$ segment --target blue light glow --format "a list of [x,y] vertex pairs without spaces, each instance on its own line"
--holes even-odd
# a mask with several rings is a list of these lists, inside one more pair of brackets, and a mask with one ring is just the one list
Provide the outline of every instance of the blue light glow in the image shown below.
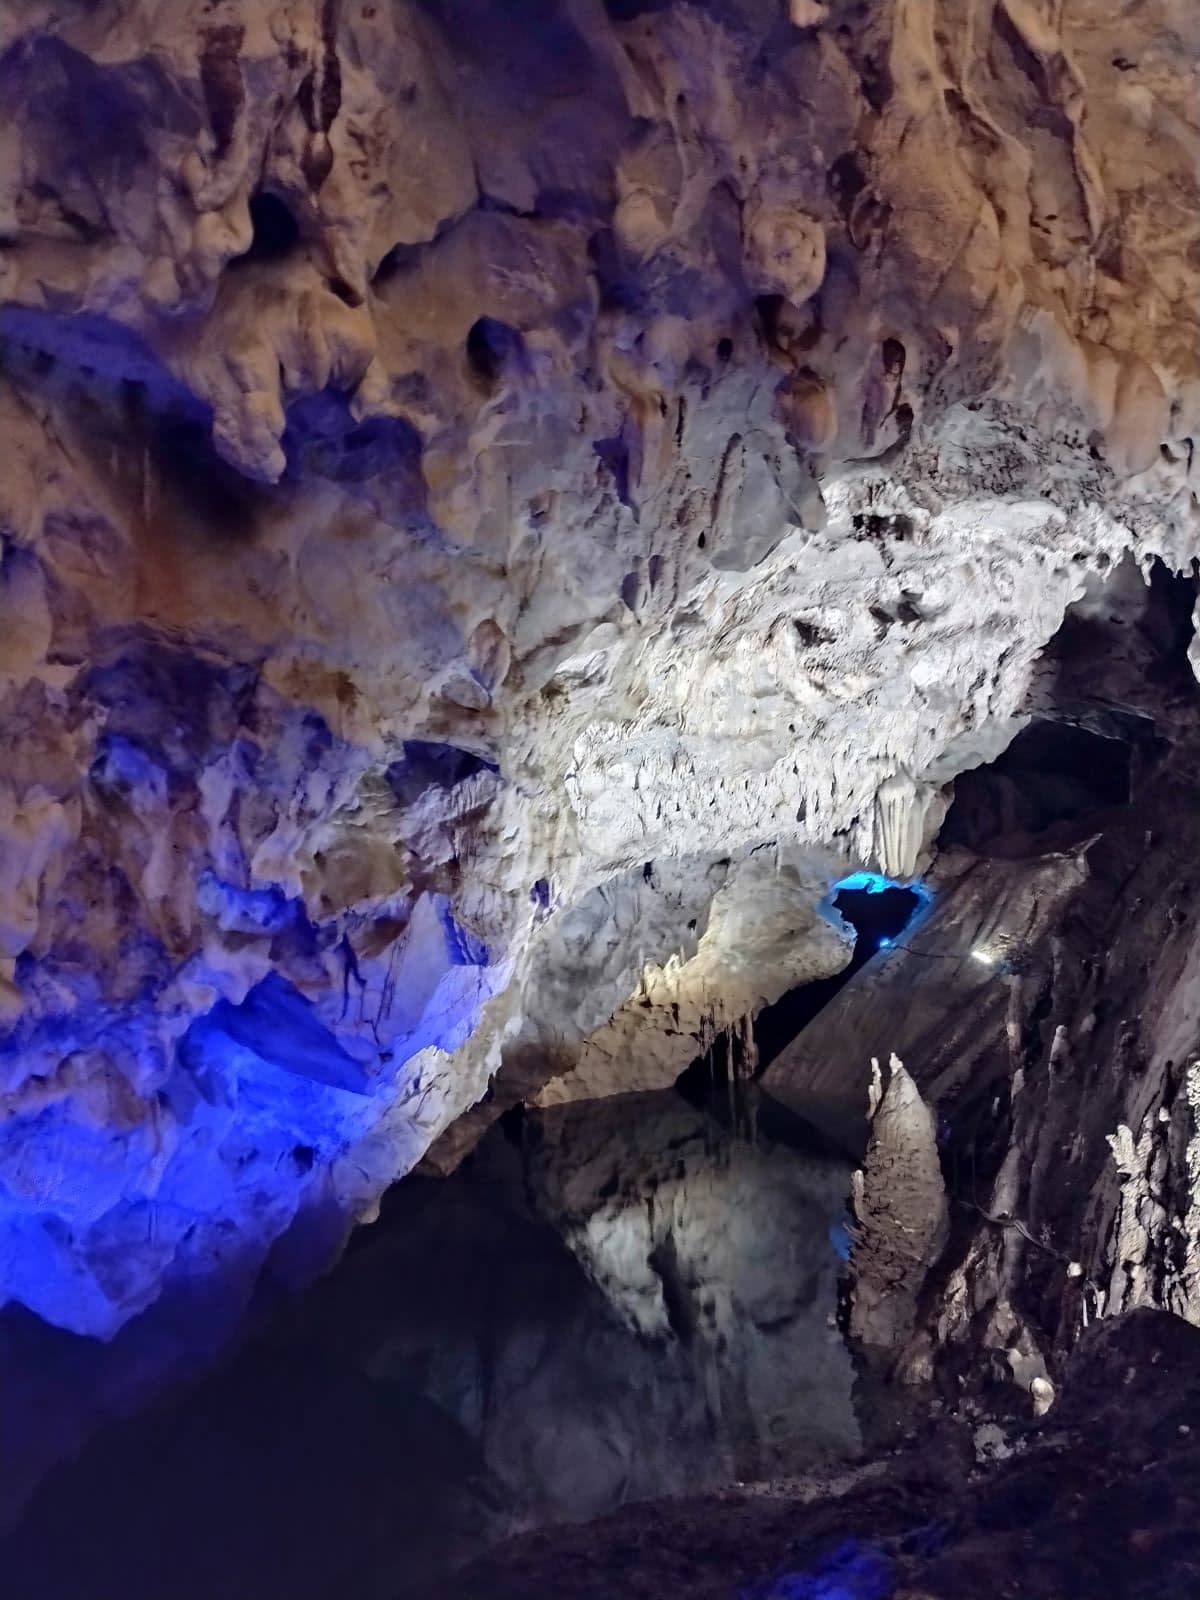
[[849,1262],[851,1255],[851,1248],[852,1244],[848,1217],[843,1217],[830,1225],[828,1236],[836,1254],[842,1262]]
[[[904,929],[905,936],[911,932],[928,912],[935,898],[933,890],[918,879],[900,880],[890,878],[880,873],[863,869],[851,873],[833,883],[817,908],[819,914],[839,928],[847,927],[847,919],[835,903],[839,895],[848,891],[875,895],[890,890],[903,890],[915,895],[919,903]],[[877,949],[890,948],[895,942],[895,937],[884,937],[878,942]]]
[[487,965],[489,959],[487,945],[473,932],[455,919],[448,900],[440,900],[439,913],[445,936],[447,957],[452,965],[483,967]]
[[283,1072],[332,1088],[359,1094],[369,1093],[370,1083],[367,1065],[353,1057],[334,1033],[322,1021],[314,1005],[280,974],[272,972],[252,988],[238,1006],[222,1000],[190,1026],[182,1045],[184,1059],[190,1066],[196,1058],[188,1053],[201,1049],[213,1035],[223,1045],[230,1041],[249,1058]]
[[834,883],[831,893],[835,895],[842,891],[859,891],[875,894],[894,888],[916,888],[916,885],[893,880],[881,874],[864,870],[859,870]]
[[875,1548],[860,1541],[849,1539],[840,1544],[826,1559],[809,1571],[783,1574],[764,1587],[743,1592],[743,1600],[884,1600],[892,1593],[895,1583],[895,1569],[893,1563]]
[[861,870],[846,876],[833,884],[823,904],[830,903],[843,891],[864,892],[868,894],[878,894],[890,890],[902,890],[915,894],[922,902],[922,912],[931,903],[934,897],[932,890],[918,879],[906,880],[892,879],[879,873]]

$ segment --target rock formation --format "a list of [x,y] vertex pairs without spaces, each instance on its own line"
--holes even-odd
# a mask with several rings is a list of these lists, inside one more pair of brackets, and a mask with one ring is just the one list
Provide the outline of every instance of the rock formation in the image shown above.
[[868,1347],[889,1349],[902,1344],[911,1332],[923,1282],[945,1246],[949,1231],[948,1206],[937,1146],[936,1121],[898,1057],[891,1057],[885,1082],[878,1061],[873,1059],[868,1101],[869,1138],[864,1166],[854,1173],[852,1193],[856,1219],[852,1257],[853,1287],[849,1326],[851,1337]]
[[[859,1447],[851,1355],[834,1327],[839,1263],[827,1236],[843,1212],[847,1164],[763,1140],[749,1147],[670,1093],[563,1106],[527,1119],[519,1141],[496,1127],[470,1161],[448,1179],[414,1179],[390,1195],[380,1225],[363,1232],[341,1266],[232,1362],[174,1403],[98,1433],[75,1461],[42,1484],[20,1529],[0,1547],[8,1588],[46,1596],[158,1596],[167,1570],[172,1600],[280,1593],[303,1600],[347,1589],[366,1600],[394,1600],[433,1581],[451,1564],[527,1527],[602,1516],[630,1500],[794,1473]],[[63,1384],[49,1386],[43,1369],[25,1373],[41,1402],[26,1415],[6,1407],[2,1463],[61,1416]]]
[[1144,1311],[1089,1332],[1071,1363],[1062,1404],[1036,1429],[1027,1423],[999,1431],[993,1454],[946,1418],[930,1418],[911,1445],[862,1475],[847,1474],[824,1489],[801,1482],[772,1495],[729,1494],[626,1509],[596,1526],[532,1534],[432,1592],[431,1600],[454,1600],[484,1592],[498,1600],[526,1600],[551,1588],[565,1600],[607,1600],[635,1569],[643,1594],[670,1600],[723,1600],[733,1592],[758,1600],[956,1600],[1006,1586],[1030,1600],[1061,1600],[1098,1592],[1135,1600],[1194,1592],[1200,1560],[1200,1332],[1163,1313]]
[[[921,1095],[979,1158],[970,1218],[962,1214],[914,1317],[929,1347],[969,1340],[995,1352],[1028,1389],[1077,1337],[1085,1312],[1164,1304],[1197,1320],[1195,955],[1187,898],[1174,889],[1194,774],[1180,677],[1180,603],[1161,600],[1198,551],[1197,129],[1200,25],[1188,0],[10,0],[0,17],[0,1298],[70,1332],[111,1339],[154,1307],[170,1327],[229,1329],[263,1270],[302,1283],[337,1255],[350,1228],[431,1148],[444,1168],[504,1104],[594,1096],[670,1083],[712,1033],[849,959],[844,933],[818,914],[830,884],[848,869],[909,875],[931,863],[952,785],[1083,701],[1089,728],[1165,776],[1099,843],[1080,833],[989,857],[963,818],[1011,807],[1015,791],[962,779],[958,852],[943,847],[931,872],[944,906],[888,967],[858,983],[854,1038],[842,1037],[864,1075],[871,1053],[901,1055]],[[1074,684],[1068,659],[1042,654],[1066,628],[1167,629],[1171,649],[1109,652],[1103,672],[1173,676],[1142,705],[1130,684]],[[829,1132],[852,1145],[862,1123],[859,1079],[829,1088]],[[811,1034],[767,1074],[814,1103]],[[947,957],[949,1031],[911,975]]]

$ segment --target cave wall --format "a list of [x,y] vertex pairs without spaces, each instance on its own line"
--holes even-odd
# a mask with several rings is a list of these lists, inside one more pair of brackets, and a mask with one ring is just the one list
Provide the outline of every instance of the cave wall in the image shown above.
[[799,895],[747,986],[729,928],[758,904],[751,850],[910,872],[942,784],[1014,731],[1045,643],[1094,574],[1159,555],[1181,567],[1196,549],[1195,16],[1183,0],[1156,0],[1128,16],[1084,0],[1065,15],[1027,0],[621,5],[575,0],[306,4],[13,0],[0,19],[0,404],[7,462],[0,488],[0,1278],[3,1295],[64,1328],[104,1337],[199,1282],[243,1304],[270,1250],[302,1279],[494,1082],[534,1096],[646,992],[661,1035],[679,998],[655,974],[702,959],[702,987],[757,1004],[837,953]]
[[[945,1382],[951,1395],[1048,1411],[1077,1342],[1096,1322],[1155,1307],[1200,1326],[1200,1013],[1195,982],[1200,949],[1194,906],[1200,694],[1192,668],[1195,579],[1157,571],[1148,584],[1121,572],[1074,607],[1042,658],[1029,702],[1039,715],[996,761],[960,777],[929,884],[934,894],[927,916],[861,970],[766,1069],[762,1084],[863,1160],[854,1195],[857,1222],[847,1325],[869,1363],[908,1383]],[[879,1093],[899,1059],[906,1101],[878,1114]]]

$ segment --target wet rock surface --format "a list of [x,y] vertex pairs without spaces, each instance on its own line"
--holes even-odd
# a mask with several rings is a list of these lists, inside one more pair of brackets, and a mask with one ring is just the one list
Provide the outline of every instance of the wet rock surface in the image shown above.
[[[1200,368],[1195,101],[1200,21],[1192,0],[391,0],[8,0],[0,16],[0,1494],[4,1582],[18,1594],[153,1600],[417,1592],[511,1535],[653,1499],[587,1531],[530,1536],[463,1580],[480,1593],[741,1593],[755,1600],[1101,1593],[1194,1595],[1194,1334],[1200,1319],[1200,931],[1196,923]],[[870,950],[838,913],[837,888],[855,877],[917,897],[921,912]],[[857,1472],[832,1499],[826,1476],[849,1452]]]
[[718,1497],[632,1508],[587,1528],[529,1535],[428,1594],[445,1600],[485,1594],[497,1600],[527,1600],[549,1592],[569,1600],[684,1600],[826,1600],[960,1600],[991,1595],[1023,1600],[1081,1600],[1101,1593],[1122,1600],[1186,1600],[1200,1589],[1200,1330],[1164,1313],[1136,1312],[1090,1331],[1071,1360],[1060,1404],[1043,1424],[1013,1423],[990,1434],[953,1409],[929,1418],[895,1454],[859,1478],[780,1484],[767,1493],[729,1491]]
[[[1195,856],[1199,692],[1189,668],[1191,583],[1134,577],[1095,591],[1044,655],[1032,705],[1122,750],[1097,779],[1013,752],[976,772],[909,927],[847,970],[844,986],[754,1083],[752,1038],[686,1071],[679,1093],[612,1096],[498,1116],[457,1176],[413,1178],[321,1289],[278,1306],[307,1275],[278,1249],[258,1287],[267,1335],[192,1393],[113,1426],[167,1382],[182,1336],[150,1315],[105,1348],[6,1312],[5,1482],[10,1520],[31,1501],[2,1548],[7,1570],[47,1595],[150,1597],[224,1594],[397,1595],[555,1593],[894,1597],[977,1593],[989,1563],[1015,1595],[1071,1596],[1108,1573],[1112,1595],[1189,1594],[1196,1558],[1191,1490],[1174,1483],[1194,1471],[1197,1239],[1195,928],[1187,865]],[[851,1108],[859,1082],[864,1149],[801,1132],[800,1109],[824,1127],[826,1081]],[[194,1301],[186,1339],[209,1359],[233,1333],[220,1298]],[[272,1023],[294,1003],[275,997],[263,1018],[245,1007],[234,1025],[265,1060],[281,1046]],[[463,769],[414,746],[394,783]],[[312,1076],[350,1069],[321,1049],[286,1066]],[[858,1063],[892,1045],[871,1101]],[[131,1496],[156,1509],[152,1532],[127,1514]],[[69,1510],[75,1538],[55,1535]]]
[[[837,942],[813,911],[834,878],[864,863],[907,877],[938,829],[946,781],[1002,748],[1027,713],[1039,652],[1093,576],[1158,555],[1180,570],[1196,548],[1195,15],[1187,0],[1154,0],[1126,16],[1099,0],[1063,7],[740,0],[653,5],[445,0],[380,4],[12,0],[0,19],[0,422],[7,450],[0,513],[0,1282],[5,1297],[64,1329],[106,1340],[153,1307],[178,1331],[197,1292],[235,1326],[276,1246],[312,1277],[433,1144],[447,1168],[471,1141],[453,1130],[495,1082],[511,1102],[659,1087],[719,1028],[838,964]],[[764,910],[749,969],[739,928]]]
[[[13,1591],[74,1600],[199,1600],[354,1594],[392,1600],[520,1528],[594,1518],[625,1502],[781,1474],[857,1455],[861,1441],[850,1355],[836,1329],[838,1249],[850,1174],[844,1160],[758,1138],[748,1143],[669,1092],[532,1116],[516,1134],[497,1127],[455,1178],[410,1180],[390,1197],[383,1218],[321,1288],[280,1310],[234,1364],[174,1402],[99,1432],[75,1463],[52,1472],[0,1554]],[[89,1376],[59,1351],[59,1393],[44,1389],[51,1351],[34,1340],[22,1364],[10,1333],[5,1370],[5,1456],[14,1477],[23,1459],[37,1468],[41,1431],[71,1424],[69,1376],[86,1396]],[[40,1403],[26,1410],[17,1394],[37,1374]],[[55,1532],[69,1513],[75,1533],[65,1542]]]

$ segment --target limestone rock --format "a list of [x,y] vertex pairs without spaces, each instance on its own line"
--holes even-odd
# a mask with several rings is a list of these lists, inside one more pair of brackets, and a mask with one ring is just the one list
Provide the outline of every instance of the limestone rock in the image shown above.
[[903,1344],[912,1331],[920,1289],[946,1242],[949,1231],[949,1208],[938,1156],[935,1119],[900,1060],[893,1053],[884,1080],[878,1061],[872,1061],[872,1080],[868,1116],[870,1131],[864,1166],[854,1174],[853,1203],[856,1218],[852,1254],[854,1280],[850,1334],[867,1345],[889,1349]]
[[[1088,0],[1053,21],[1016,0],[983,9],[877,4],[861,27],[840,3],[507,7],[477,0],[344,6],[12,0],[0,19],[0,421],[7,449],[0,498],[0,1094],[1,1291],[62,1326],[108,1338],[142,1308],[203,1278],[240,1304],[275,1241],[314,1270],[354,1220],[510,1066],[529,1094],[563,1073],[653,971],[700,944],[714,894],[757,848],[868,854],[881,790],[901,771],[937,787],[1021,715],[1040,650],[1092,575],[1133,556],[1185,565],[1197,546],[1194,69],[1200,46],[1188,8],[1153,0],[1131,20]],[[829,959],[824,932],[754,986],[764,992]],[[705,986],[741,993],[735,950],[715,943]],[[635,887],[648,866],[679,893]]]

